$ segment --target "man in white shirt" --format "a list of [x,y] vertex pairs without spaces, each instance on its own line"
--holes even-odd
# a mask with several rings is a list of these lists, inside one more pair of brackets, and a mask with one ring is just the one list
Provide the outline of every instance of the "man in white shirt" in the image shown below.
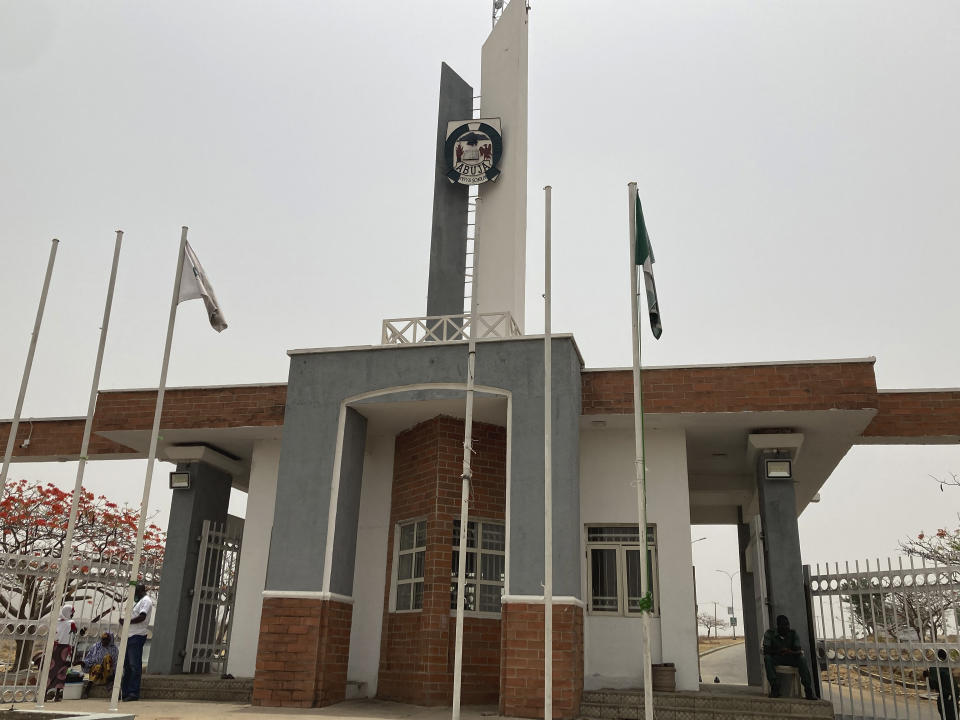
[[[142,659],[143,649],[147,636],[149,620],[153,605],[153,600],[147,595],[145,585],[141,583],[136,586],[134,595],[135,603],[132,610],[129,634],[123,666],[123,673],[121,683],[121,696],[124,701],[135,701],[139,699],[142,669]],[[122,617],[119,623],[124,624]]]

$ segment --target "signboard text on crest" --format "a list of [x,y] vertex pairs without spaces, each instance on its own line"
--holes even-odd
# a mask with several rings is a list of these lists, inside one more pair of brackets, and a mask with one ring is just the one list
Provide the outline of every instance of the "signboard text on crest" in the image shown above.
[[445,173],[450,182],[470,185],[496,180],[500,174],[499,165],[503,149],[503,143],[501,133],[501,123],[499,118],[476,119],[478,120],[455,121],[448,123],[447,135],[444,152]]

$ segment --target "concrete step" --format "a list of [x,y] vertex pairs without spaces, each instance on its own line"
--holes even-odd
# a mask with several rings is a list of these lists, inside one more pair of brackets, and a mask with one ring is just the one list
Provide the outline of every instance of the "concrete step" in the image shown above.
[[[834,712],[832,704],[826,701],[810,701],[794,698],[771,699],[759,694],[736,692],[701,691],[695,692],[654,693],[654,709],[657,720],[694,720],[701,718],[712,720],[833,720]],[[597,690],[583,692],[580,715],[591,720],[644,720],[644,696],[642,690]]]
[[[141,700],[184,700],[228,702],[240,704],[250,704],[253,685],[253,678],[222,679],[217,675],[193,675],[189,674],[171,675],[157,675],[143,674],[141,685]],[[109,698],[112,686],[97,686],[91,688],[90,697]]]

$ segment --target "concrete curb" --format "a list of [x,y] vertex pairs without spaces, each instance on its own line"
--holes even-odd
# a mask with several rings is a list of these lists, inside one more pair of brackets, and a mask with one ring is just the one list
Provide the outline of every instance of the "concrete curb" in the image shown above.
[[710,649],[703,652],[699,653],[699,657],[704,657],[711,654],[724,650],[731,647],[735,647],[739,645],[743,645],[744,641],[743,640],[733,643],[719,647]]

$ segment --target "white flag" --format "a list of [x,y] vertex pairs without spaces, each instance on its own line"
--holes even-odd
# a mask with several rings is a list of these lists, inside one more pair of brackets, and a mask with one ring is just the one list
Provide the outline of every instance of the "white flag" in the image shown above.
[[211,326],[219,333],[228,327],[220,308],[212,287],[194,251],[188,242],[185,246],[185,252],[183,264],[181,271],[181,280],[178,303],[194,299],[203,299]]

